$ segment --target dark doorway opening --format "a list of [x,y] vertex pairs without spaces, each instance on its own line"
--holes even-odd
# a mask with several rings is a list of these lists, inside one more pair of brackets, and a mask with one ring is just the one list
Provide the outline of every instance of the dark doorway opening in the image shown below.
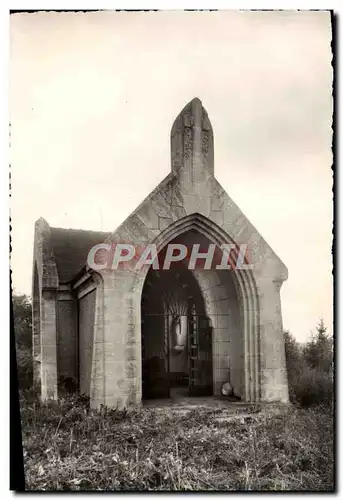
[[212,329],[209,318],[205,314],[204,302],[199,286],[191,271],[180,265],[168,270],[157,271],[150,268],[143,288],[142,299],[142,391],[143,399],[166,398],[178,396],[211,396],[213,392],[212,353]]

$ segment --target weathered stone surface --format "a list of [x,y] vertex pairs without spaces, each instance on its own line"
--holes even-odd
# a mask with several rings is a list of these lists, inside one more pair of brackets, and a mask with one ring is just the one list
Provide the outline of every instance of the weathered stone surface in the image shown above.
[[77,335],[77,324],[78,320],[77,315],[77,303],[75,298],[64,292],[62,298],[60,295],[57,301],[57,360],[59,389],[65,392],[67,383],[73,383],[76,387],[78,384],[78,372],[77,367],[78,357],[77,348],[78,350]]
[[165,217],[159,217],[159,230],[162,231],[166,229],[167,227],[171,225],[172,221],[172,219]]

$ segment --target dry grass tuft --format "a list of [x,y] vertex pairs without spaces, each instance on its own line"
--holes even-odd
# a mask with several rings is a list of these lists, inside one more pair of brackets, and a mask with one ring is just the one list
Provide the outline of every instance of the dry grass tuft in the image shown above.
[[325,406],[306,409],[288,407],[278,411],[272,408],[236,410],[227,416],[222,409],[198,408],[185,414],[167,409],[148,408],[128,411],[104,410],[99,412],[90,410],[86,398],[73,397],[43,405],[33,399],[22,396],[21,401],[22,425],[26,486],[28,490],[251,490],[310,490],[333,491],[334,464],[333,459],[333,411]]

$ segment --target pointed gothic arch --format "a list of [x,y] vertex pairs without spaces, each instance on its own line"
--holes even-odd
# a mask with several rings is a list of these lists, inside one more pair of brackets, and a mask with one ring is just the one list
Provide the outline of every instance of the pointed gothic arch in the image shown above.
[[[259,302],[256,285],[252,269],[240,270],[235,270],[229,271],[239,298],[242,323],[242,330],[244,354],[244,399],[247,401],[259,401],[261,397],[260,362],[260,349],[259,306]],[[212,221],[199,213],[195,213],[182,218],[174,222],[158,235],[153,242],[156,245],[158,253],[169,243],[179,236],[190,230],[194,230],[205,236],[209,240],[218,246],[229,243],[236,243],[225,231]],[[145,281],[149,268],[147,268],[134,278],[131,291],[137,293],[141,297]]]

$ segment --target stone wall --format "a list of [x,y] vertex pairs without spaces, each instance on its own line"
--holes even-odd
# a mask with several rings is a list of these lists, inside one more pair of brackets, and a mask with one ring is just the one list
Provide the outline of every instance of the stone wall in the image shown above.
[[35,385],[36,389],[42,400],[51,399],[57,399],[57,350],[56,327],[56,308],[57,292],[59,285],[57,270],[52,250],[50,246],[50,229],[45,220],[41,218],[36,222],[35,227],[33,266],[33,288],[32,292],[33,302],[33,357]]
[[51,290],[42,290],[41,310],[41,396],[43,400],[52,399],[57,399],[57,353],[56,330],[56,292]]
[[92,367],[94,343],[94,330],[95,308],[95,303],[96,291],[94,290],[79,299],[79,380],[80,394],[90,395]]
[[212,270],[195,270],[194,273],[204,297],[208,316],[211,320],[213,331],[212,337],[213,341],[212,345],[213,359],[213,387],[215,395],[220,395],[223,382],[230,381],[235,390],[235,394],[239,397],[244,398],[244,354],[243,345],[244,332],[241,320],[240,304],[232,281],[232,277],[230,272]]
[[78,387],[78,356],[77,349],[78,345],[77,332],[77,301],[69,291],[60,291],[58,295],[57,308],[57,341],[58,355],[57,359],[58,373],[58,383],[60,391],[75,392]]

